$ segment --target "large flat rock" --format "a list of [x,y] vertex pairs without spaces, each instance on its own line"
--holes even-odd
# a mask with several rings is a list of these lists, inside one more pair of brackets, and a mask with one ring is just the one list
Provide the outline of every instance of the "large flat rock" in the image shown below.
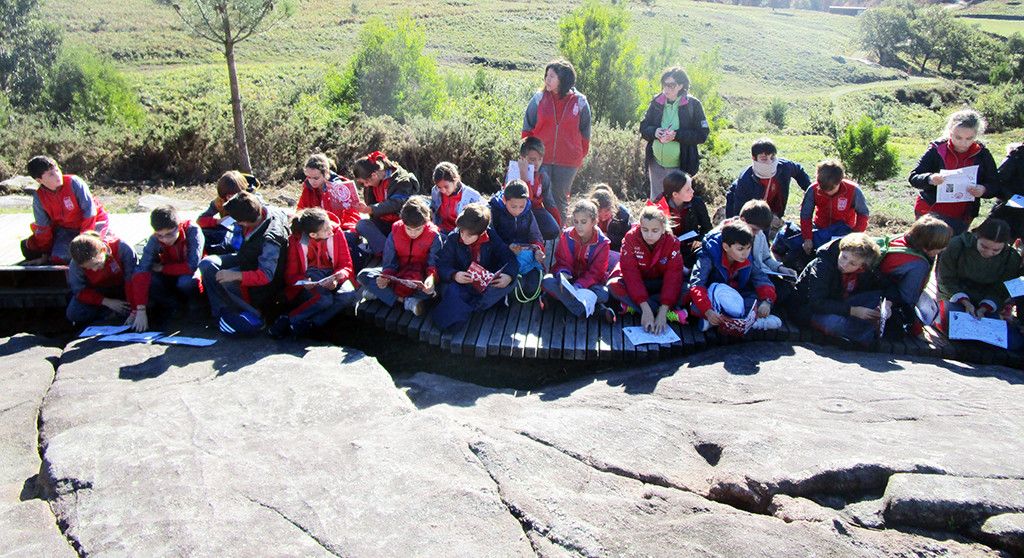
[[42,491],[38,481],[40,462],[36,424],[40,407],[54,376],[53,365],[60,353],[59,349],[48,345],[45,339],[29,335],[20,335],[0,340],[0,418],[0,534],[0,556],[73,556],[74,552],[59,530],[54,516],[47,501],[40,498]]

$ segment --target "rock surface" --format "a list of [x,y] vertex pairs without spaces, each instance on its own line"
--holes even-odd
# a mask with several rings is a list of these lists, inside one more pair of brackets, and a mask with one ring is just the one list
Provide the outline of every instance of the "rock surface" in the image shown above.
[[[116,347],[82,339],[66,347],[41,412],[43,458],[52,507],[66,536],[80,552],[125,555],[296,555],[785,556],[997,556],[1012,547],[1019,521],[996,488],[1024,480],[1023,378],[1015,371],[937,361],[915,363],[825,348],[763,344],[734,345],[676,361],[582,379],[527,392],[486,388],[424,372],[400,380],[401,390],[373,359],[341,348],[258,340],[221,342],[208,349],[138,345]],[[899,515],[899,502],[929,502],[937,515],[955,510],[972,520],[961,525],[922,524]]]
[[46,345],[44,340],[34,336],[20,335],[0,340],[0,419],[0,534],[0,556],[75,556],[74,552],[59,530],[54,516],[46,500],[42,498],[42,488],[38,480],[40,465],[36,424],[42,400],[53,379],[54,369],[49,359],[56,359],[61,350]]
[[1013,551],[1019,554],[1024,554],[1024,513],[1012,513],[993,516],[984,522],[981,528],[983,536],[989,538],[996,545]]

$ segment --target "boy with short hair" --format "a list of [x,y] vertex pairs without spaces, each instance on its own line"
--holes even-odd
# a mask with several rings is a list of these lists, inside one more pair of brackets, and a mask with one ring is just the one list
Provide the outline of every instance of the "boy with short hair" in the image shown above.
[[692,272],[689,284],[689,293],[696,315],[703,318],[702,328],[706,330],[713,326],[720,326],[725,318],[744,319],[755,304],[757,320],[754,325],[754,329],[775,329],[782,326],[779,317],[770,315],[776,296],[774,287],[761,268],[752,262],[751,255],[754,239],[753,232],[747,224],[737,218],[723,222],[720,230],[709,234],[705,238]]
[[[766,236],[772,225],[774,215],[768,203],[762,200],[755,199],[746,202],[740,211],[739,218],[750,227],[754,236],[754,241],[751,256],[752,262],[768,275],[775,288],[778,306],[782,307],[787,301],[793,290],[791,280],[795,279],[798,275],[796,271],[785,266],[772,255]],[[791,278],[789,280],[774,274],[781,274]]]
[[879,306],[884,290],[889,286],[873,267],[880,257],[880,245],[864,233],[853,233],[822,247],[798,279],[795,315],[798,320],[830,336],[846,339],[867,347],[874,341],[880,316]]
[[[530,295],[540,292],[540,285],[543,275],[543,264],[545,257],[544,242],[533,211],[526,182],[515,180],[506,185],[504,189],[492,197],[489,203],[491,218],[491,227],[512,252],[517,260],[520,277],[516,284],[517,294],[522,301],[531,300]],[[537,269],[538,273],[529,273]]]
[[[522,139],[518,161],[519,171],[520,176],[529,189],[529,196],[539,229],[544,240],[551,240],[557,238],[561,231],[562,218],[552,196],[551,181],[548,171],[542,169],[545,151],[544,143],[539,137],[529,136]],[[531,164],[535,170],[533,176],[528,176],[528,171]]]
[[[224,205],[226,213],[242,226],[243,242],[235,254],[207,256],[199,265],[204,287],[210,300],[211,312],[223,331],[252,334],[263,328],[262,311],[283,289],[289,233],[289,218],[283,210],[265,205],[253,194],[243,191],[228,199]],[[245,323],[236,320],[241,315]]]
[[[504,300],[512,287],[512,280],[518,273],[518,264],[512,253],[498,235],[490,227],[491,215],[487,205],[477,203],[466,206],[457,221],[457,229],[448,235],[437,259],[438,275],[443,284],[441,303],[433,310],[431,317],[435,325],[442,330],[455,329],[469,320],[472,312],[485,310]],[[487,278],[494,273],[492,281],[488,285]]]
[[85,231],[94,230],[105,236],[108,226],[108,217],[101,203],[91,194],[88,184],[78,176],[62,173],[56,161],[48,156],[35,156],[27,163],[27,172],[39,185],[33,197],[33,209],[34,221],[31,225],[33,235],[21,242],[21,250],[27,264],[34,265],[49,263],[66,264],[70,262],[69,245],[74,237]]
[[197,217],[196,223],[202,228],[204,234],[205,252],[211,255],[229,254],[235,252],[242,241],[242,234],[241,227],[236,223],[226,228],[220,221],[229,215],[224,207],[225,202],[233,196],[243,191],[253,194],[262,202],[262,198],[258,192],[261,183],[255,176],[232,170],[222,174],[216,185],[217,196],[210,203],[207,209]]
[[772,226],[763,230],[767,233],[782,226],[790,189],[790,183],[795,180],[802,190],[806,190],[811,184],[811,179],[800,164],[777,156],[777,148],[770,138],[760,138],[751,145],[752,164],[731,184],[726,193],[726,217],[734,217],[738,215],[745,204],[752,200],[764,200],[768,205],[773,215]]
[[181,221],[174,206],[159,206],[151,212],[150,220],[154,233],[147,241],[133,279],[135,291],[142,306],[156,305],[161,311],[170,312],[182,302],[199,293],[199,283],[195,275],[203,255],[204,237],[200,226],[189,221]]
[[[411,196],[399,211],[401,219],[392,225],[392,231],[385,244],[382,268],[366,268],[358,274],[359,282],[367,292],[366,298],[376,298],[389,307],[401,302],[406,310],[412,311],[416,317],[425,314],[428,301],[437,296],[436,284],[438,280],[437,259],[442,247],[442,236],[436,224],[430,220],[430,208],[424,196]],[[392,281],[387,276],[420,283],[418,289]]]

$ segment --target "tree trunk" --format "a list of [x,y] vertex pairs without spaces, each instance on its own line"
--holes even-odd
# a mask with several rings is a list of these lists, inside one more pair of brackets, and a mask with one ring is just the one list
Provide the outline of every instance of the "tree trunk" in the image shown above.
[[252,169],[247,144],[241,96],[236,69],[234,54],[234,45],[230,33],[230,24],[228,18],[225,14],[223,20],[225,39],[225,55],[228,67],[230,84],[232,113],[235,131],[235,140],[240,168],[245,173],[252,173]]

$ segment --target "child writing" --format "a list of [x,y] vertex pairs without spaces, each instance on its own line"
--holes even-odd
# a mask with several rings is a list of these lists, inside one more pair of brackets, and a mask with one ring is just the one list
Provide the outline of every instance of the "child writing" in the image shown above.
[[593,293],[595,301],[594,311],[609,323],[614,323],[616,319],[615,313],[605,305],[609,298],[608,289],[605,285],[607,274],[610,243],[606,236],[596,227],[597,215],[597,208],[590,200],[578,200],[572,206],[570,212],[572,226],[565,228],[560,236],[555,251],[555,263],[550,274],[546,275],[542,283],[544,291],[550,296],[560,301],[576,317],[587,317],[585,305],[562,285],[561,277],[565,277],[575,289],[586,289]]
[[802,273],[797,283],[797,304],[793,311],[797,321],[811,326],[829,336],[840,338],[868,347],[875,341],[879,328],[880,312],[879,308],[884,292],[891,285],[873,268],[880,257],[880,246],[864,233],[852,233],[822,247]]
[[721,229],[706,236],[693,269],[689,284],[689,292],[694,310],[704,321],[702,328],[706,330],[713,326],[717,327],[723,325],[723,318],[744,319],[752,308],[756,307],[755,329],[775,329],[782,326],[779,317],[770,315],[776,296],[775,288],[760,267],[753,264],[750,256],[754,239],[752,229],[740,219],[731,219],[722,223]]
[[483,198],[476,190],[462,183],[458,168],[454,163],[445,161],[438,164],[433,171],[434,186],[431,191],[431,200],[429,209],[433,212],[432,220],[442,234],[446,234],[454,230],[457,217],[468,204],[482,202]]
[[353,168],[356,183],[363,188],[364,203],[358,208],[360,213],[365,213],[370,216],[357,224],[357,230],[367,242],[372,253],[377,257],[382,254],[387,235],[390,233],[393,223],[399,220],[399,211],[407,199],[419,190],[418,178],[387,158],[385,154],[376,151],[355,161]]
[[624,237],[619,264],[612,271],[608,284],[610,294],[620,301],[624,309],[641,312],[641,324],[645,330],[658,334],[664,331],[671,314],[673,321],[684,322],[688,313],[681,308],[683,281],[683,267],[679,241],[669,230],[669,219],[657,206],[646,206],[642,211],[638,223]]
[[[883,238],[883,254],[878,267],[879,271],[895,289],[893,312],[895,318],[894,322],[887,324],[886,331],[904,332],[915,336],[920,334],[922,325],[930,325],[935,313],[928,317],[929,323],[923,324],[917,317],[917,308],[930,277],[935,259],[948,245],[952,237],[952,228],[945,222],[930,214],[926,214],[917,219],[905,234],[889,239]],[[932,306],[933,300],[927,306]]]
[[[376,298],[389,307],[399,302],[416,316],[424,315],[428,302],[437,295],[435,288],[438,280],[437,259],[442,247],[442,237],[437,225],[430,221],[430,208],[424,196],[412,196],[403,206],[400,212],[401,220],[395,223],[385,245],[382,268],[365,268],[359,275],[359,281],[369,295],[364,294],[364,298]],[[415,283],[415,287],[392,280],[388,276]]]
[[148,326],[145,307],[140,305],[134,296],[131,281],[136,265],[136,256],[130,245],[111,236],[101,237],[97,231],[87,231],[73,238],[68,247],[71,260],[68,273],[68,284],[73,295],[66,311],[67,319],[77,327],[115,315],[128,316],[127,324],[132,325],[136,331],[144,331]]
[[455,329],[467,322],[473,312],[486,310],[503,300],[511,290],[513,277],[518,273],[518,264],[512,253],[501,239],[489,228],[491,216],[487,205],[480,203],[467,205],[457,220],[457,229],[448,235],[438,256],[438,275],[443,284],[440,304],[431,313],[432,322],[442,331]]
[[78,176],[63,173],[54,159],[44,156],[35,156],[27,164],[28,174],[40,185],[33,197],[33,211],[32,236],[21,242],[21,249],[27,265],[36,265],[49,263],[64,264],[70,262],[69,245],[71,240],[82,232],[94,230],[104,235],[108,227],[108,217],[103,207],[90,192],[88,184]]
[[350,281],[354,276],[351,258],[339,217],[318,207],[310,207],[298,212],[292,222],[285,276],[285,295],[295,307],[288,314],[280,316],[267,332],[273,338],[282,338],[290,334],[301,336],[324,325],[345,307],[353,305],[356,297],[355,290]]
[[256,196],[262,201],[257,192],[260,183],[254,176],[236,171],[226,171],[218,180],[216,187],[217,195],[210,203],[207,209],[199,215],[196,222],[203,229],[205,246],[204,250],[206,254],[215,255],[234,253],[242,243],[242,229],[237,223],[221,222],[228,214],[224,207],[226,201],[240,192],[245,191]]
[[171,206],[160,206],[151,211],[150,220],[154,233],[147,241],[133,279],[133,289],[141,305],[154,308],[159,313],[170,314],[184,302],[199,294],[199,282],[196,276],[204,245],[203,232],[197,224],[179,219],[176,209]]

